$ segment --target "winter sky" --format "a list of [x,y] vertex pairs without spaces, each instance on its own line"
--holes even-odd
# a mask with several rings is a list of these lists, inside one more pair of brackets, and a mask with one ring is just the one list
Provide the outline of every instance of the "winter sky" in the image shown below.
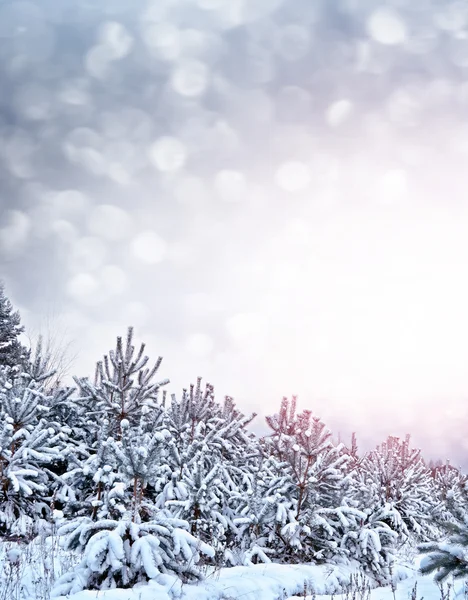
[[153,357],[165,356],[160,375],[170,377],[175,391],[201,375],[221,394],[232,394],[244,411],[273,412],[283,395],[299,394],[300,406],[311,408],[345,436],[355,428],[364,446],[380,441],[384,435],[410,432],[429,456],[465,461],[468,378],[468,1],[427,0],[39,0],[0,0],[0,273],[30,330],[47,329],[47,321],[75,343],[75,373],[92,375],[94,362],[131,323]]

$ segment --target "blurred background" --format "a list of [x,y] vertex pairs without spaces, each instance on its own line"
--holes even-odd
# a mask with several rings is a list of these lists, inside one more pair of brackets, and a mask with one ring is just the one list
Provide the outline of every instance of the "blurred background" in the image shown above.
[[148,0],[0,0],[0,274],[29,331],[52,331],[76,356],[71,372],[92,375],[94,363],[132,323],[152,357],[164,356],[161,375],[170,377],[175,392],[200,376],[214,384],[219,395],[232,394],[243,411],[275,412],[283,395],[298,394],[300,407],[311,409],[345,440],[354,429],[362,446],[370,447],[388,434],[410,433],[427,456],[466,465],[468,377],[468,2],[455,0]]

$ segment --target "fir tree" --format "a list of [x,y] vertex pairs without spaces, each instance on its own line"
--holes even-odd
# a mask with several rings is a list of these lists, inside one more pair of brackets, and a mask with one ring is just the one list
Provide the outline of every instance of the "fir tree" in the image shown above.
[[20,315],[18,311],[14,311],[12,304],[6,296],[3,283],[0,280],[0,367],[16,367],[21,368],[28,357],[28,351],[19,341],[19,336],[24,330],[21,324]]
[[[142,413],[138,426],[134,427],[125,418],[120,423],[118,439],[109,438],[108,442],[115,459],[115,467],[122,476],[121,496],[124,511],[120,519],[110,519],[103,516],[94,520],[90,517],[81,517],[66,524],[59,531],[60,535],[66,536],[66,548],[81,551],[83,556],[77,568],[62,577],[57,583],[56,593],[67,594],[86,589],[107,589],[115,587],[132,587],[138,583],[156,578],[160,573],[174,573],[185,580],[202,577],[196,566],[202,552],[212,557],[214,553],[211,547],[199,540],[188,531],[189,525],[186,521],[174,518],[166,510],[158,510],[151,501],[145,501],[145,494],[148,484],[154,484],[164,463],[163,459],[168,433],[165,429],[160,431],[157,423],[150,423],[149,410]],[[107,502],[113,498],[109,492]]]
[[434,573],[434,579],[438,582],[442,582],[450,576],[457,578],[464,578],[468,577],[468,520],[462,524],[456,523],[447,523],[445,528],[449,534],[448,540],[443,542],[427,542],[419,546],[419,551],[425,554],[420,565],[420,570],[423,575]]
[[167,480],[156,501],[158,507],[166,507],[176,516],[186,519],[191,525],[191,531],[206,541],[216,537],[217,558],[223,563],[224,549],[234,537],[233,519],[234,515],[230,505],[230,496],[237,491],[244,471],[249,469],[251,461],[258,456],[259,449],[256,438],[246,430],[255,415],[245,416],[236,408],[232,397],[225,397],[223,403],[216,402],[213,386],[207,384],[203,391],[200,377],[195,385],[191,385],[189,390],[184,390],[180,399],[173,395],[171,403],[167,410],[167,427],[170,432]]
[[343,521],[342,515],[353,512],[355,508],[346,502],[347,480],[347,467],[350,457],[344,452],[341,444],[335,445],[332,440],[331,433],[320,419],[312,415],[311,411],[305,409],[302,413],[296,414],[296,397],[290,402],[287,398],[283,398],[279,413],[266,418],[273,433],[265,439],[266,447],[272,456],[277,459],[279,472],[287,474],[291,482],[289,496],[294,501],[294,508],[290,512],[288,521],[281,530],[281,541],[287,541],[289,548],[282,550],[287,554],[292,554],[296,560],[306,560],[306,556],[313,556],[317,561],[335,556],[343,530],[335,524]]
[[453,466],[448,461],[444,464],[435,465],[431,469],[431,475],[433,480],[436,497],[439,503],[439,509],[436,513],[435,517],[443,528],[444,522],[456,520],[463,523],[468,516],[467,512],[468,504],[468,476],[462,473],[460,469]]
[[[291,481],[287,474],[278,474],[277,465],[274,458],[259,456],[249,470],[244,471],[241,484],[238,490],[231,495],[231,503],[235,508],[234,524],[237,530],[236,544],[226,551],[227,562],[233,565],[238,564],[249,565],[259,562],[269,562],[273,559],[281,557],[281,545],[278,549],[278,540],[281,540],[281,530],[289,520],[289,516],[294,506],[294,502],[289,497]],[[288,545],[284,539],[283,544]]]
[[409,435],[405,440],[390,436],[387,440],[365,456],[358,469],[359,484],[362,494],[360,501],[364,506],[372,507],[380,513],[382,519],[403,538],[413,535],[421,540],[430,539],[436,536],[435,520],[439,506],[435,496],[433,482],[429,470],[422,459],[420,450],[411,447]]
[[19,374],[15,378],[4,381],[0,393],[0,531],[3,536],[14,535],[27,536],[36,531],[40,520],[49,518],[55,477],[54,469],[63,457],[68,437],[66,429],[50,419],[49,409],[58,397],[63,397],[62,391],[57,390],[55,397],[45,394],[44,383],[31,379],[25,374]]
[[153,408],[157,405],[158,395],[160,388],[168,383],[168,380],[154,381],[162,361],[160,356],[153,367],[148,367],[149,359],[145,354],[145,344],[141,344],[137,353],[133,344],[133,328],[129,327],[127,334],[125,345],[121,337],[117,338],[116,348],[105,355],[103,360],[97,363],[94,384],[87,378],[75,378],[81,395],[77,402],[84,422],[86,416],[91,417],[86,424],[86,431],[96,431],[100,419],[108,419],[111,434],[121,435],[120,424],[123,420],[129,421],[132,425],[138,423],[144,407]]

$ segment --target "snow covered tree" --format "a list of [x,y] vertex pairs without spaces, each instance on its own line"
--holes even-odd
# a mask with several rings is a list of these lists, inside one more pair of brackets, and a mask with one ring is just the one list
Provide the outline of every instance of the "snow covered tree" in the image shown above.
[[49,387],[48,383],[53,375],[46,367],[41,347],[39,343],[34,354],[16,367],[0,367],[0,535],[26,537],[32,535],[50,519],[54,503],[54,496],[60,476],[64,470],[71,431],[61,417],[68,412],[72,388]]
[[468,476],[461,472],[461,470],[447,462],[443,464],[434,465],[431,469],[431,475],[433,480],[436,497],[440,505],[440,510],[436,513],[435,517],[442,526],[446,522],[455,519],[463,523],[468,514]]
[[[121,419],[117,439],[110,437],[107,443],[114,457],[114,468],[121,474],[120,497],[123,511],[120,518],[107,518],[105,512],[75,519],[60,529],[58,534],[66,536],[66,548],[80,551],[84,554],[78,567],[60,579],[56,588],[61,594],[73,593],[82,589],[107,589],[115,587],[131,587],[140,582],[156,578],[161,573],[174,573],[186,580],[202,576],[196,566],[201,552],[209,556],[215,555],[213,549],[190,533],[188,522],[173,517],[165,510],[159,510],[151,500],[145,501],[145,492],[149,484],[155,485],[164,466],[164,457],[169,431],[160,428],[159,423],[150,418],[151,410],[143,410],[138,425],[133,427],[128,419]],[[106,500],[113,500],[110,492]]]
[[237,532],[235,543],[226,549],[226,555],[227,563],[233,565],[241,564],[248,565],[280,558],[281,554],[277,539],[281,537],[281,529],[289,520],[289,516],[294,507],[294,502],[288,497],[290,490],[291,481],[288,475],[278,475],[277,463],[274,458],[266,458],[260,455],[252,465],[250,469],[243,472],[242,482],[239,488],[231,494],[231,504],[234,508],[235,515],[234,522]]
[[68,457],[68,463],[66,471],[61,477],[56,491],[55,498],[63,508],[67,517],[88,516],[94,520],[104,515],[107,517],[121,515],[125,509],[119,501],[119,494],[115,491],[122,488],[122,478],[116,467],[115,458],[109,443],[109,426],[108,421],[104,419],[96,443],[91,451],[81,445],[73,448]]
[[165,506],[177,517],[187,520],[190,526],[191,533],[198,535],[205,539],[220,539],[223,535],[228,526],[228,520],[224,514],[223,496],[228,492],[218,474],[222,471],[221,465],[215,465],[207,474],[205,468],[205,461],[201,455],[194,463],[185,469],[180,480],[176,482],[178,489],[178,497],[164,502]]
[[284,461],[287,465],[297,488],[297,501],[296,518],[298,518],[307,505],[317,505],[323,507],[339,506],[341,500],[346,466],[349,459],[347,455],[341,452],[343,446],[334,444],[331,437],[331,433],[322,421],[317,417],[313,417],[311,411],[306,410],[296,415],[296,397],[290,402],[285,397],[282,402],[279,414],[266,417],[267,423],[273,432],[266,440],[273,453],[280,461]]
[[155,579],[162,573],[176,574],[184,581],[202,578],[197,566],[201,553],[213,556],[213,548],[198,540],[187,531],[187,523],[169,516],[162,511],[149,522],[141,523],[136,522],[129,517],[118,521],[112,520],[103,520],[95,522],[87,518],[82,518],[66,524],[59,530],[59,534],[67,536],[66,549],[82,552],[83,556],[78,566],[61,577],[54,586],[53,595],[66,595],[76,593],[84,589],[101,590],[116,588],[130,588],[139,583]]
[[75,378],[76,382],[80,391],[81,396],[77,401],[83,421],[88,417],[87,429],[96,430],[100,419],[106,418],[109,422],[110,432],[120,435],[120,423],[124,420],[129,421],[132,425],[138,422],[144,407],[153,408],[157,405],[158,394],[161,387],[167,384],[169,380],[154,381],[162,361],[160,356],[153,367],[148,367],[149,358],[145,354],[145,344],[141,344],[137,353],[133,344],[133,328],[129,327],[127,334],[125,345],[121,337],[117,338],[116,348],[105,355],[103,360],[97,363],[95,379],[93,384],[88,378]]
[[429,470],[422,459],[420,450],[411,448],[409,435],[405,440],[390,436],[387,440],[365,456],[359,465],[358,473],[361,496],[360,501],[363,506],[372,507],[381,514],[381,519],[400,535],[402,540],[411,535],[416,536],[420,540],[433,538],[436,534],[434,519],[438,509],[438,503],[435,496],[433,482]]
[[341,548],[345,551],[347,557],[358,561],[366,571],[370,572],[379,584],[386,585],[391,581],[393,564],[395,559],[395,546],[399,536],[388,524],[385,520],[387,516],[385,508],[379,509],[362,507],[357,511],[353,512],[351,520],[349,513],[346,517],[345,530],[340,543]]
[[28,351],[20,342],[18,338],[24,329],[21,324],[20,315],[18,311],[14,311],[12,304],[5,294],[4,284],[0,281],[0,367],[18,367],[24,364],[28,357]]
[[341,444],[335,445],[332,440],[331,433],[320,419],[314,416],[308,409],[296,415],[296,397],[290,402],[287,398],[283,398],[279,413],[265,418],[273,433],[264,440],[267,452],[278,461],[278,473],[288,474],[291,482],[289,496],[294,502],[294,509],[290,511],[288,522],[282,527],[280,541],[286,541],[289,548],[284,549],[285,553],[293,554],[297,560],[307,560],[305,557],[323,560],[339,554],[340,540],[343,534],[342,524],[346,522],[345,514],[353,514],[356,508],[349,504],[346,497],[348,483],[347,474],[347,465],[350,459],[349,455],[344,452]]
[[27,383],[19,376],[12,381],[6,381],[0,391],[0,534],[5,535],[19,535],[26,536],[32,534],[40,518],[46,518],[50,512],[51,492],[54,477],[53,468],[60,459],[66,444],[67,432],[59,424],[51,422],[48,416],[48,406],[54,403],[54,399],[46,395],[41,384],[31,380]]
[[468,578],[468,519],[462,524],[453,522],[447,523],[445,527],[449,535],[448,540],[441,542],[428,542],[424,543],[419,546],[419,551],[425,554],[420,564],[420,570],[423,575],[434,573],[434,579],[438,582],[442,582],[450,576],[457,578]]
[[225,397],[222,404],[215,400],[213,387],[208,383],[203,391],[200,377],[196,384],[184,391],[180,400],[173,394],[171,403],[167,410],[167,427],[171,434],[167,460],[170,468],[166,476],[166,481],[157,498],[157,506],[168,508],[173,515],[188,520],[192,532],[204,540],[216,539],[217,560],[224,561],[224,549],[233,535],[233,513],[230,503],[231,494],[237,490],[243,474],[259,451],[257,439],[245,429],[256,415],[246,416],[237,410],[231,397]]

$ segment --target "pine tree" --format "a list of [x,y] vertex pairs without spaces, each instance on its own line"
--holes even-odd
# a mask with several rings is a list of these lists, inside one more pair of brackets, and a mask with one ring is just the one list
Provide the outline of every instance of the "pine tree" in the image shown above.
[[66,472],[62,475],[54,498],[63,506],[66,516],[70,518],[81,516],[88,516],[93,520],[104,517],[116,518],[125,512],[125,506],[116,490],[123,487],[123,479],[116,466],[115,457],[110,444],[112,440],[109,436],[109,421],[104,420],[98,433],[97,441],[91,451],[87,451],[83,446],[73,447],[68,457],[69,461]]
[[213,551],[210,546],[198,540],[187,531],[187,523],[171,517],[161,512],[150,521],[142,523],[135,522],[128,516],[120,521],[104,520],[95,522],[85,518],[68,523],[59,530],[59,534],[67,537],[65,548],[83,553],[83,557],[78,566],[64,575],[56,582],[53,592],[55,596],[73,594],[85,589],[100,590],[116,588],[131,588],[137,584],[157,578],[161,573],[168,573],[177,575],[184,581],[202,578],[197,566],[201,553],[212,557]]
[[128,420],[132,425],[138,423],[143,409],[156,407],[160,388],[168,383],[167,378],[158,382],[154,381],[162,361],[160,356],[153,367],[148,367],[149,358],[145,354],[145,344],[141,344],[137,354],[133,343],[133,328],[129,327],[127,334],[125,345],[121,337],[117,338],[116,348],[105,355],[103,360],[97,363],[94,384],[87,378],[75,378],[81,395],[76,402],[84,422],[87,416],[86,431],[97,431],[100,419],[108,419],[111,433],[120,435],[120,423],[124,420]]
[[438,522],[443,526],[445,522],[455,520],[463,523],[468,516],[467,510],[468,506],[468,476],[462,473],[460,469],[453,466],[448,461],[444,464],[439,464],[432,467],[431,472],[437,499],[440,504],[435,516]]
[[353,514],[354,519],[348,519],[350,514],[346,515],[347,521],[340,545],[345,551],[347,557],[359,562],[366,572],[370,572],[380,585],[388,585],[392,579],[392,567],[395,560],[395,549],[398,535],[386,521],[387,512],[383,509],[368,508],[364,506]]
[[281,539],[281,530],[289,520],[289,516],[294,507],[294,503],[288,498],[291,483],[288,475],[278,475],[280,471],[274,457],[267,458],[260,455],[252,465],[250,469],[244,471],[240,488],[231,495],[231,502],[237,515],[234,519],[234,524],[237,530],[235,544],[226,551],[227,563],[234,565],[238,564],[247,565],[254,564],[258,562],[269,562],[273,559],[284,558],[281,554],[281,546],[278,548],[278,538]]
[[420,565],[420,570],[423,575],[434,573],[434,579],[438,582],[442,582],[450,576],[457,578],[464,578],[468,577],[468,519],[463,524],[455,523],[447,523],[445,527],[449,535],[448,540],[443,542],[427,542],[422,544],[418,547],[419,551],[425,554]]
[[383,520],[404,539],[413,536],[421,540],[430,539],[436,536],[435,518],[439,507],[436,499],[433,482],[428,468],[422,459],[420,450],[411,448],[409,435],[405,440],[390,436],[387,440],[365,456],[358,469],[362,495],[361,500],[362,505],[375,508],[380,514]]
[[16,367],[20,368],[24,364],[28,357],[28,351],[19,341],[19,336],[24,330],[21,324],[20,315],[18,311],[14,311],[12,304],[5,294],[4,284],[0,280],[0,367]]
[[334,445],[330,432],[319,418],[313,416],[311,411],[305,409],[302,413],[296,414],[296,397],[290,402],[287,398],[283,398],[279,413],[265,418],[273,433],[264,440],[270,455],[277,459],[279,471],[289,476],[291,482],[289,496],[294,502],[294,509],[290,511],[288,522],[282,527],[280,542],[286,541],[289,548],[284,548],[285,553],[294,556],[296,560],[306,560],[312,556],[315,560],[324,560],[339,554],[340,540],[343,534],[343,523],[347,523],[346,515],[354,515],[355,507],[349,504],[346,499],[348,481],[346,475],[350,456],[343,451],[343,445]]
[[53,396],[45,394],[44,382],[37,382],[26,374],[21,373],[12,378],[7,378],[0,389],[0,534],[4,536],[14,535],[26,537],[36,532],[41,519],[48,519],[50,512],[54,483],[57,476],[54,471],[65,453],[68,436],[66,430],[50,418],[50,407],[68,394],[58,389]]
[[227,395],[222,404],[216,401],[213,387],[208,384],[202,389],[200,377],[195,385],[191,385],[189,390],[184,390],[180,399],[173,395],[171,403],[167,410],[166,424],[170,433],[168,461],[169,469],[166,475],[166,481],[157,498],[156,503],[158,507],[169,509],[173,515],[185,519],[190,523],[192,532],[205,541],[216,539],[217,564],[223,564],[225,560],[224,550],[233,543],[235,535],[233,520],[235,515],[230,504],[230,497],[237,491],[244,472],[259,452],[258,443],[255,437],[246,430],[255,415],[246,416],[238,411],[232,398]]
[[[109,438],[108,442],[115,459],[115,467],[122,476],[121,496],[124,511],[120,518],[93,517],[81,517],[66,524],[59,530],[59,534],[66,537],[66,549],[82,551],[82,559],[77,568],[60,578],[55,589],[56,594],[69,594],[85,589],[107,589],[115,587],[132,587],[136,584],[156,578],[160,573],[173,573],[186,580],[202,577],[196,565],[200,558],[200,552],[209,556],[215,555],[212,548],[198,539],[188,531],[189,525],[186,521],[174,518],[166,510],[158,510],[150,499],[146,502],[145,495],[148,485],[155,484],[159,476],[159,470],[164,467],[164,457],[169,431],[160,429],[158,423],[151,422],[150,411],[143,411],[137,426],[132,426],[129,420],[121,419],[117,438]],[[107,502],[113,499],[109,493]]]

